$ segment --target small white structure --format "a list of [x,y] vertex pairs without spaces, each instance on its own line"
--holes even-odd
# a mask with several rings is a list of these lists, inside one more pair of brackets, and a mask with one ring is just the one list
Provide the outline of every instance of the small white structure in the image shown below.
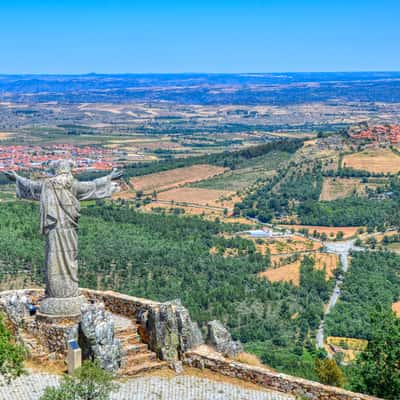
[[285,232],[275,231],[271,229],[266,228],[262,228],[264,229],[260,229],[247,231],[244,233],[247,233],[250,237],[255,238],[265,238],[284,237],[289,237],[291,233]]
[[82,364],[82,353],[81,349],[78,344],[75,340],[72,340],[68,341],[68,351],[67,358],[68,374],[73,374],[75,370],[75,369],[80,368]]

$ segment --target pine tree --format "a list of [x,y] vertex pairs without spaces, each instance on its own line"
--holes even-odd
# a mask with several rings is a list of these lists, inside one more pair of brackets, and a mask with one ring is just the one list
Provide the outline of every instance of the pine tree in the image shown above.
[[359,391],[387,399],[400,399],[400,319],[396,318],[395,314],[390,311],[378,311],[372,317],[372,324],[375,328],[364,352],[362,352],[358,359],[352,386],[354,390]]

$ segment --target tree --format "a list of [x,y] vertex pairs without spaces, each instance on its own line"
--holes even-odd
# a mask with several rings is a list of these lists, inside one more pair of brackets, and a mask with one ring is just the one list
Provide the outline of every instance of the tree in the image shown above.
[[44,393],[40,400],[109,400],[111,392],[115,391],[117,387],[116,385],[112,383],[112,375],[108,372],[100,368],[98,364],[90,361],[85,361],[81,368],[77,369],[72,376],[65,376],[61,382],[58,388],[47,387]]
[[340,367],[337,365],[336,360],[327,358],[325,359],[316,359],[315,366],[315,371],[317,375],[319,380],[321,383],[341,387],[344,383],[344,375]]
[[9,382],[16,377],[20,375],[24,372],[23,366],[23,362],[25,357],[25,351],[23,347],[17,344],[13,341],[11,332],[10,332],[5,323],[5,319],[3,314],[0,314],[0,374],[4,376],[7,381]]
[[345,234],[341,231],[338,231],[336,235],[336,239],[339,240],[343,239],[344,235]]
[[374,329],[372,337],[368,342],[367,348],[362,352],[358,358],[352,384],[352,389],[387,399],[400,399],[400,321],[391,310],[375,312],[371,318]]

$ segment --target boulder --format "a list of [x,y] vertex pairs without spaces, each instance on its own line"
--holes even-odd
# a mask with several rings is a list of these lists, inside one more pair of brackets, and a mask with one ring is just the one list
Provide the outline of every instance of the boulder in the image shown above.
[[197,323],[192,321],[189,314],[188,310],[181,304],[180,300],[174,300],[175,308],[175,312],[177,320],[180,344],[180,355],[204,343],[203,337],[199,327]]
[[102,368],[111,372],[115,372],[121,367],[122,353],[122,345],[120,341],[114,337],[114,323],[111,312],[106,311],[103,303],[97,303],[93,304],[83,303],[81,308],[82,316],[81,321],[79,326],[80,330],[79,340],[82,350],[83,358],[97,360]]
[[178,299],[170,302],[166,302],[151,308],[140,316],[141,324],[145,326],[145,330],[147,334],[147,339],[150,349],[156,352],[160,359],[172,363],[181,358],[182,354],[191,349],[203,343],[203,339],[199,328],[196,323],[193,323],[187,310]]
[[243,347],[240,341],[236,341],[232,340],[231,334],[229,332],[220,321],[216,320],[208,322],[207,327],[208,328],[207,343],[214,348],[223,355],[227,357],[233,357],[242,352],[243,352]]

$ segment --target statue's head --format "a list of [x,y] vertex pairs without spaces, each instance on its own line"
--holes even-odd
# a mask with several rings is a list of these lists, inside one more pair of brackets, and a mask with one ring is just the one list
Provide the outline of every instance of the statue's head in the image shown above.
[[54,175],[71,174],[72,169],[75,163],[71,160],[57,160],[56,161],[52,161],[49,165],[50,169]]

